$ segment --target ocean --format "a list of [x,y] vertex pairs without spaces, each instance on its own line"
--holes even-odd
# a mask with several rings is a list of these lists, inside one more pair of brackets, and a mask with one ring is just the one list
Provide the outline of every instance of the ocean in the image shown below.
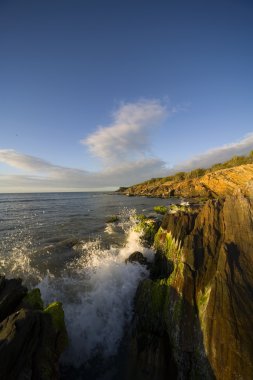
[[[69,347],[61,359],[61,379],[71,378],[75,380],[87,378],[109,380],[117,378],[120,365],[119,353],[122,349],[122,339],[133,316],[133,300],[139,281],[149,275],[146,268],[137,263],[125,263],[126,258],[135,251],[140,251],[151,261],[154,254],[153,250],[142,246],[139,233],[135,228],[137,214],[152,215],[154,205],[169,205],[172,200],[140,197],[129,197],[117,194],[97,192],[83,193],[45,193],[23,194],[0,194],[0,273],[9,277],[21,277],[28,288],[39,287],[46,305],[56,300],[62,302],[70,341]],[[112,215],[118,215],[118,220],[113,223],[106,223]]]

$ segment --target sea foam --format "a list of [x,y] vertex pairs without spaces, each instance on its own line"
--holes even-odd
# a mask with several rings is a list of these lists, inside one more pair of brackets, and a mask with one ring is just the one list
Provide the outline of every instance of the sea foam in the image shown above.
[[101,240],[97,239],[79,244],[79,250],[81,254],[68,264],[60,277],[56,278],[49,274],[39,284],[43,297],[48,303],[57,299],[62,301],[65,313],[65,317],[70,340],[70,346],[63,358],[64,363],[79,367],[98,355],[107,358],[116,354],[124,331],[124,327],[131,321],[133,310],[133,300],[139,281],[148,275],[147,269],[138,263],[126,263],[125,261],[133,251],[141,251],[146,257],[151,258],[152,251],[143,247],[140,240],[140,233],[136,231],[134,227],[136,222],[134,211],[127,212],[125,209],[124,214],[119,223],[126,236],[125,244],[122,248],[112,246],[107,249],[103,249]]

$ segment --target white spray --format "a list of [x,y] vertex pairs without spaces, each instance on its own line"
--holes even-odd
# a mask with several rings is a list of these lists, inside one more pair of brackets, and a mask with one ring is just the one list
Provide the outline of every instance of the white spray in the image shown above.
[[64,362],[78,367],[97,354],[102,354],[105,358],[116,354],[121,339],[124,331],[124,326],[132,319],[133,300],[139,281],[148,275],[147,269],[137,263],[124,263],[130,254],[136,251],[140,251],[150,259],[151,250],[144,249],[140,242],[140,234],[134,230],[135,219],[133,211],[129,219],[129,214],[122,223],[121,227],[126,233],[127,237],[125,246],[121,248],[102,249],[99,239],[82,244],[82,254],[68,265],[61,277],[57,279],[47,276],[39,285],[43,298],[50,302],[56,299],[63,301],[66,321],[70,339],[70,346],[64,357]]

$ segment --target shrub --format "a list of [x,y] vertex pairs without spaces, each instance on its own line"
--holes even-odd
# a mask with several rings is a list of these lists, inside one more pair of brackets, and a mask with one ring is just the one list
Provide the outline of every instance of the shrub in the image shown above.
[[192,172],[187,173],[187,178],[191,179],[196,178],[198,178],[202,176],[206,173],[206,170],[201,168],[197,168],[197,169],[190,171]]

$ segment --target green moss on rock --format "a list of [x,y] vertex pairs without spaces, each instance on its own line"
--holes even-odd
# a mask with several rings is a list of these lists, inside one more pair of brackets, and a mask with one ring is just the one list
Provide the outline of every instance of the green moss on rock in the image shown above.
[[44,310],[45,313],[49,313],[51,315],[54,325],[55,328],[59,330],[65,328],[64,315],[64,313],[61,302],[54,302],[50,304],[44,309]]
[[142,234],[141,240],[149,246],[151,246],[154,242],[155,236],[158,230],[159,226],[156,220],[150,218],[146,218],[144,215],[140,215],[138,218],[139,222],[136,224],[135,229],[136,232],[141,232]]
[[43,302],[41,297],[41,293],[39,288],[35,288],[28,292],[26,296],[24,297],[23,302],[27,307],[32,309],[43,310],[44,307]]
[[207,306],[208,305],[211,292],[211,287],[209,286],[210,287],[206,287],[203,292],[200,291],[197,298],[197,303],[199,316],[200,320],[203,330],[205,330],[203,322],[203,319]]
[[153,208],[155,212],[162,215],[166,214],[168,210],[166,206],[156,206]]
[[44,313],[49,313],[52,319],[53,325],[57,332],[59,332],[58,347],[59,351],[62,352],[67,347],[68,343],[68,337],[65,324],[64,315],[64,311],[62,307],[62,303],[60,302],[54,302],[50,304],[44,309]]
[[162,326],[163,316],[163,311],[164,303],[166,292],[166,286],[158,281],[154,281],[147,279],[140,283],[137,293],[136,298],[136,307],[138,315],[142,315],[142,319],[140,322],[144,330],[150,330],[154,331],[160,330]]
[[174,262],[176,260],[175,259],[180,257],[181,251],[181,243],[172,236],[171,232],[168,232],[161,227],[160,227],[158,231],[155,236],[154,241],[155,248],[163,252],[167,259],[173,259]]

